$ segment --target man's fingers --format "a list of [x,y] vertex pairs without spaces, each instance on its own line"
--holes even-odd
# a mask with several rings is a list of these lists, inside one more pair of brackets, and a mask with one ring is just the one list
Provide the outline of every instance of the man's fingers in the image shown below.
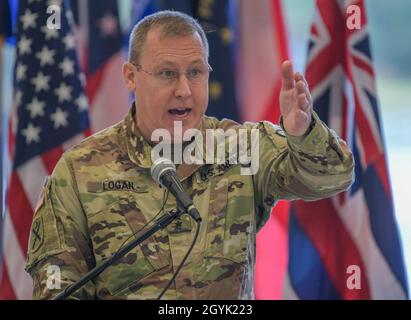
[[295,85],[293,73],[293,70],[291,62],[287,60],[288,61],[283,62],[282,67],[282,85],[285,90],[293,89]]
[[304,78],[302,74],[298,72],[296,72],[294,76],[294,78],[296,82],[300,81],[304,81]]
[[308,85],[306,85],[305,88],[305,93],[308,101],[310,105],[311,105],[313,101],[312,102],[312,97],[308,87]]
[[296,73],[295,76],[297,92],[297,94],[301,94],[304,93],[309,104],[311,104],[312,100],[311,94],[309,90],[308,84],[304,76],[299,73]]
[[306,79],[304,78],[306,77],[303,77],[303,81],[304,81],[307,88],[309,88],[309,85]]
[[301,80],[297,82],[296,85],[297,90],[297,94],[306,93],[306,90],[305,83]]
[[301,81],[303,81],[306,87],[309,88],[308,82],[307,81],[303,75],[301,73],[297,72],[294,76],[296,82]]
[[310,108],[310,105],[305,93],[302,93],[298,95],[298,104],[300,109],[306,112],[308,112]]

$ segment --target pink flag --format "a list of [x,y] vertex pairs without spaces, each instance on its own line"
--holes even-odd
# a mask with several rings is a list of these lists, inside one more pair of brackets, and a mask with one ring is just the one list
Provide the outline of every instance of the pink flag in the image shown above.
[[[236,70],[238,82],[237,92],[241,118],[245,121],[256,121],[267,120],[278,124],[280,114],[279,105],[279,95],[281,87],[281,64],[288,56],[287,41],[282,9],[281,0],[261,0],[257,1],[239,0],[237,30],[238,36]],[[280,299],[282,284],[287,265],[287,238],[288,202],[283,202],[273,209],[270,219],[257,236],[257,253],[255,271],[255,298],[260,299]]]

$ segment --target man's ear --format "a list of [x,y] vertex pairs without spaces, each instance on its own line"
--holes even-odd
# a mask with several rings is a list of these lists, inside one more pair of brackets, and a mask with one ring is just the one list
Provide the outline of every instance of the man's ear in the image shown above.
[[128,90],[132,92],[135,92],[136,88],[135,75],[135,69],[134,65],[129,62],[125,62],[122,67],[123,79]]

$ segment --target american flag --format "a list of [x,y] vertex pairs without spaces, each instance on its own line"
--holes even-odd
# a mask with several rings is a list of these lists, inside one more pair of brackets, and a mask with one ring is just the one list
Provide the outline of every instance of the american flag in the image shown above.
[[[13,113],[11,117],[9,152],[12,169],[10,173],[6,198],[6,211],[4,219],[2,237],[3,271],[0,284],[0,299],[31,299],[32,281],[24,270],[30,227],[34,210],[45,176],[49,175],[63,152],[88,134],[89,123],[88,118],[88,103],[83,91],[76,55],[75,40],[71,27],[71,14],[66,2],[59,0],[40,1],[22,0],[19,4],[19,10],[17,21],[15,81]],[[51,15],[46,9],[52,5],[57,5],[61,10],[61,25],[58,29],[47,27],[47,21]]]
[[126,59],[126,54],[123,48],[123,34],[119,19],[118,0],[101,0],[97,1],[87,0],[72,0],[73,13],[76,23],[76,32],[78,36],[79,42],[78,50],[80,59],[80,66],[86,77],[86,85],[85,89],[90,105],[89,115],[91,128],[92,132],[97,132],[121,120],[127,112],[131,103],[129,93],[124,84],[122,76],[122,65]]
[[[311,299],[405,299],[408,295],[407,282],[400,240],[394,213],[393,204],[385,153],[381,119],[378,108],[376,87],[369,39],[365,5],[363,0],[351,1],[317,0],[314,22],[311,27],[306,75],[314,100],[314,107],[319,116],[349,144],[354,153],[356,181],[348,191],[337,196],[317,202],[309,202],[297,201],[292,203],[289,225],[289,258],[288,275],[284,290],[284,298]],[[358,30],[355,23],[361,24]]]

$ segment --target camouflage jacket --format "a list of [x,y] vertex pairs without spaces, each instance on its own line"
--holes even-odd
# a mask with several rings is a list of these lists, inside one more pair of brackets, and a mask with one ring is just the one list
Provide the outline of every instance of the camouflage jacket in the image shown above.
[[[180,164],[176,171],[203,218],[198,239],[187,261],[163,298],[168,299],[252,299],[256,233],[269,218],[270,211],[278,199],[298,199],[313,200],[331,196],[348,188],[353,180],[353,157],[347,145],[314,114],[311,129],[304,137],[290,137],[280,127],[267,122],[238,124],[233,121],[204,117],[201,128],[227,129],[234,128],[259,129],[259,169],[255,175],[241,175],[241,164]],[[57,287],[50,287],[50,275],[58,265],[62,288],[74,282],[87,272],[115,253],[125,240],[144,227],[159,213],[170,211],[176,207],[175,198],[155,183],[150,174],[152,148],[139,133],[135,125],[135,111],[134,106],[124,120],[86,139],[62,155],[51,176],[47,178],[33,220],[26,269],[34,280],[33,299],[51,298],[60,291]],[[74,294],[71,298],[86,299],[155,299],[167,284],[190,246],[195,232],[195,222],[187,215],[183,215],[168,227],[156,233]]]

